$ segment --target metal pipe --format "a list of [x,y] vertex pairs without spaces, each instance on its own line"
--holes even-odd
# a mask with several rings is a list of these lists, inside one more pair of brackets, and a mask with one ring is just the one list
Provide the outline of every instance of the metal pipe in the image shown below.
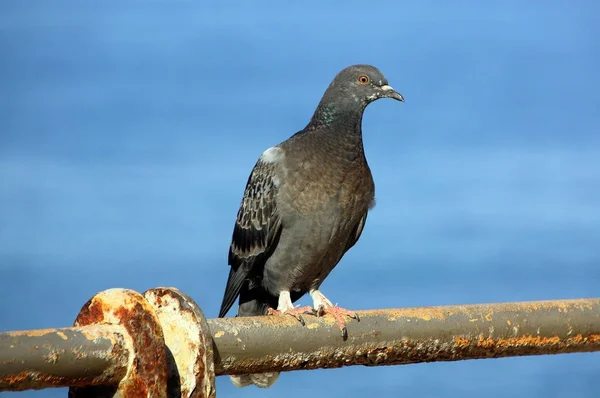
[[118,384],[126,375],[132,353],[132,343],[126,331],[121,326],[102,325],[70,328],[10,332],[0,333],[0,390],[11,390],[16,391],[54,387]]
[[[589,299],[359,311],[360,321],[348,321],[348,339],[343,341],[338,325],[331,317],[305,316],[305,327],[291,316],[244,317],[206,320],[193,301],[175,289],[157,288],[147,292],[146,297],[132,291],[113,289],[98,294],[84,306],[73,328],[37,330],[0,333],[0,391],[71,386],[74,396],[102,396],[121,391],[123,396],[167,396],[167,391],[178,391],[168,396],[214,397],[214,375],[325,368],[355,365],[375,366],[437,361],[450,361],[481,358],[600,351],[600,299]],[[92,391],[89,386],[101,386]],[[166,382],[167,368],[170,382]]]
[[358,311],[360,321],[348,321],[348,339],[343,341],[338,325],[329,317],[304,316],[306,327],[290,316],[243,317],[207,320],[215,345],[215,375],[222,375],[339,367],[353,365],[377,366],[439,361],[451,361],[484,358],[600,351],[600,299],[569,300],[437,307]]

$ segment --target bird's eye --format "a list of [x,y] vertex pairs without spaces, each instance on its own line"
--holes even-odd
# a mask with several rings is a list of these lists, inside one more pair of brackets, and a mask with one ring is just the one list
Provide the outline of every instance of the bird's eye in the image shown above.
[[358,78],[358,82],[363,85],[365,85],[369,83],[369,77],[365,75],[360,75]]

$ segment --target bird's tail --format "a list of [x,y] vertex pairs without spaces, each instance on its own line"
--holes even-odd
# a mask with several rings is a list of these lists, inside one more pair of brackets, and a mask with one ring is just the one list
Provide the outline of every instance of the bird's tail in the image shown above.
[[[265,301],[264,292],[256,291],[260,289],[248,289],[245,284],[240,291],[240,304],[238,310],[238,316],[247,316],[266,315],[269,305]],[[244,387],[252,385],[262,388],[266,388],[270,387],[276,382],[279,377],[279,372],[270,372],[266,373],[262,373],[238,375],[229,376],[232,382],[236,387]]]
[[269,373],[238,375],[230,376],[232,383],[237,387],[245,387],[251,385],[255,385],[261,388],[268,388],[276,382],[279,377],[279,372],[267,372]]

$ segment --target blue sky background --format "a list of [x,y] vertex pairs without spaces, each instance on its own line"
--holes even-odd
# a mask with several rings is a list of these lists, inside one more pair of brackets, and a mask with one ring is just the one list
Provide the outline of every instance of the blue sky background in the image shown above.
[[[600,296],[600,3],[593,1],[553,1],[357,2],[259,2],[109,1],[101,2],[4,0],[0,10],[0,330],[70,326],[82,305],[97,292],[114,286],[144,290],[158,286],[176,286],[193,297],[209,317],[216,317],[228,270],[226,258],[233,223],[248,174],[261,152],[304,127],[331,78],[342,68],[353,63],[374,63],[406,98],[406,104],[382,100],[367,108],[363,125],[366,153],[376,181],[377,201],[361,239],[323,285],[324,293],[346,308],[362,309]],[[218,379],[218,396],[268,397],[359,396],[479,397],[484,390],[487,397],[596,397],[600,362],[597,353],[370,368],[358,367],[284,374],[271,390],[235,389],[226,377]],[[63,397],[66,389],[2,394],[7,397]]]

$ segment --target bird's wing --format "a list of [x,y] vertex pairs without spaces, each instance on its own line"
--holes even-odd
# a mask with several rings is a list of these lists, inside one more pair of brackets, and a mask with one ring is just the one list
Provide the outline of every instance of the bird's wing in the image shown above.
[[349,237],[346,247],[344,251],[344,254],[351,248],[354,246],[359,239],[361,235],[365,225],[368,213],[368,210],[367,210],[353,229]]
[[[275,174],[277,163],[280,159],[273,156],[273,152],[267,157],[267,150],[256,164],[249,177],[235,224],[229,252],[228,262],[231,267],[220,311],[219,317],[223,317],[231,307],[240,293],[243,283],[250,274],[261,274],[265,263],[277,245],[281,231],[281,221],[277,209],[278,180]],[[270,148],[281,151],[280,147]]]

